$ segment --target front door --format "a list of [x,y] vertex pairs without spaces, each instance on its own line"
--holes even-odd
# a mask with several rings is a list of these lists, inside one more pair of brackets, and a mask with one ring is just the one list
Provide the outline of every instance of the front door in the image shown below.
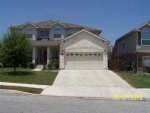
[[41,49],[39,52],[39,63],[45,64],[46,62],[47,64],[47,50],[45,49]]
[[47,51],[44,51],[44,59],[43,57],[44,60],[45,65],[47,62]]

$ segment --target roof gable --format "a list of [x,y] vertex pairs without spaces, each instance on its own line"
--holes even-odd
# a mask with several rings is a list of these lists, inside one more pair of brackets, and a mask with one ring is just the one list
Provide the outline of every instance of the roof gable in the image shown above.
[[150,26],[150,23],[145,23],[140,26],[135,29],[139,29],[138,30],[145,26]]
[[36,28],[40,28],[38,26],[33,23],[29,22],[27,22],[23,24],[18,27],[22,28],[27,25],[31,25],[35,27]]
[[68,39],[61,43],[63,44],[63,48],[65,51],[66,52],[102,52],[106,49],[107,43],[107,42],[102,39],[101,39],[97,37],[97,38],[92,35],[88,33],[83,30],[81,30],[83,31],[79,33]]
[[62,23],[57,21],[57,22],[54,23],[49,26],[51,27],[57,24],[61,25],[66,28],[68,28],[68,26]]
[[65,41],[72,38],[77,35],[84,32],[97,38],[103,41],[105,41],[109,43],[109,41],[103,38],[92,33],[84,29],[80,31],[62,40],[63,41]]
[[66,23],[57,21],[49,20],[48,21],[44,21],[36,23],[34,23],[28,22],[24,24],[16,26],[13,27],[19,28],[27,24],[27,23],[30,24],[34,26],[34,27],[41,28],[51,28],[53,25],[58,24],[59,24],[67,28],[77,28],[84,29],[89,31],[101,33],[103,31],[98,29],[97,29],[85,26],[75,24],[71,23]]
[[125,34],[119,38],[118,37],[117,41],[121,40],[125,37],[129,35],[134,32],[139,32],[141,28],[145,27],[146,26],[150,26],[150,21],[148,22],[147,22],[143,24],[132,30]]
[[104,52],[104,48],[96,44],[91,42],[88,40],[81,40],[77,42],[72,44],[71,45],[66,47],[65,52]]

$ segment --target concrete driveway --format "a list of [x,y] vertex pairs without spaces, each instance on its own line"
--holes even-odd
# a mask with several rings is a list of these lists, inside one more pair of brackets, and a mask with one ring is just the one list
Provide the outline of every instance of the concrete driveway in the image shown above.
[[74,86],[78,87],[76,86],[85,87],[123,87],[127,88],[128,87],[132,87],[128,84],[117,75],[113,72],[108,70],[61,70],[58,75],[54,83],[54,85],[59,86]]
[[83,97],[95,97],[112,98],[114,94],[115,95],[132,95],[139,94],[144,96],[145,97],[150,97],[150,91],[146,92],[146,93],[142,91],[137,90],[132,87],[126,82],[113,72],[109,70],[61,70],[58,74],[56,79],[53,85],[45,89],[42,93],[43,95],[60,96],[64,96]]

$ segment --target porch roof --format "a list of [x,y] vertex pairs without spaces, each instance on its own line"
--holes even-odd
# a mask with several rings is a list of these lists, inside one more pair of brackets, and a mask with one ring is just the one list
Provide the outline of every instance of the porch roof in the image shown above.
[[140,48],[139,48],[135,51],[142,53],[150,52],[150,47],[142,47]]
[[50,40],[51,41],[43,40],[39,40],[41,41],[35,40],[31,40],[31,45],[36,46],[46,46],[55,45],[59,45],[61,41],[59,40],[52,40],[54,41]]

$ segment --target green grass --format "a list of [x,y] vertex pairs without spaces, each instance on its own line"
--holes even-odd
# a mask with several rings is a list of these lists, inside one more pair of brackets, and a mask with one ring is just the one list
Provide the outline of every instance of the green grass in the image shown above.
[[136,88],[150,88],[150,75],[142,74],[136,74],[121,72],[117,73],[117,74],[131,85]]
[[0,89],[5,89],[16,90],[30,93],[37,94],[41,94],[41,93],[43,90],[44,89],[36,88],[23,87],[15,86],[0,86]]
[[19,83],[35,84],[44,85],[52,85],[58,73],[59,72],[46,71],[34,72],[30,70],[32,69],[17,68],[17,71],[15,75],[14,76],[13,69],[14,68],[0,68],[0,82],[4,82]]

